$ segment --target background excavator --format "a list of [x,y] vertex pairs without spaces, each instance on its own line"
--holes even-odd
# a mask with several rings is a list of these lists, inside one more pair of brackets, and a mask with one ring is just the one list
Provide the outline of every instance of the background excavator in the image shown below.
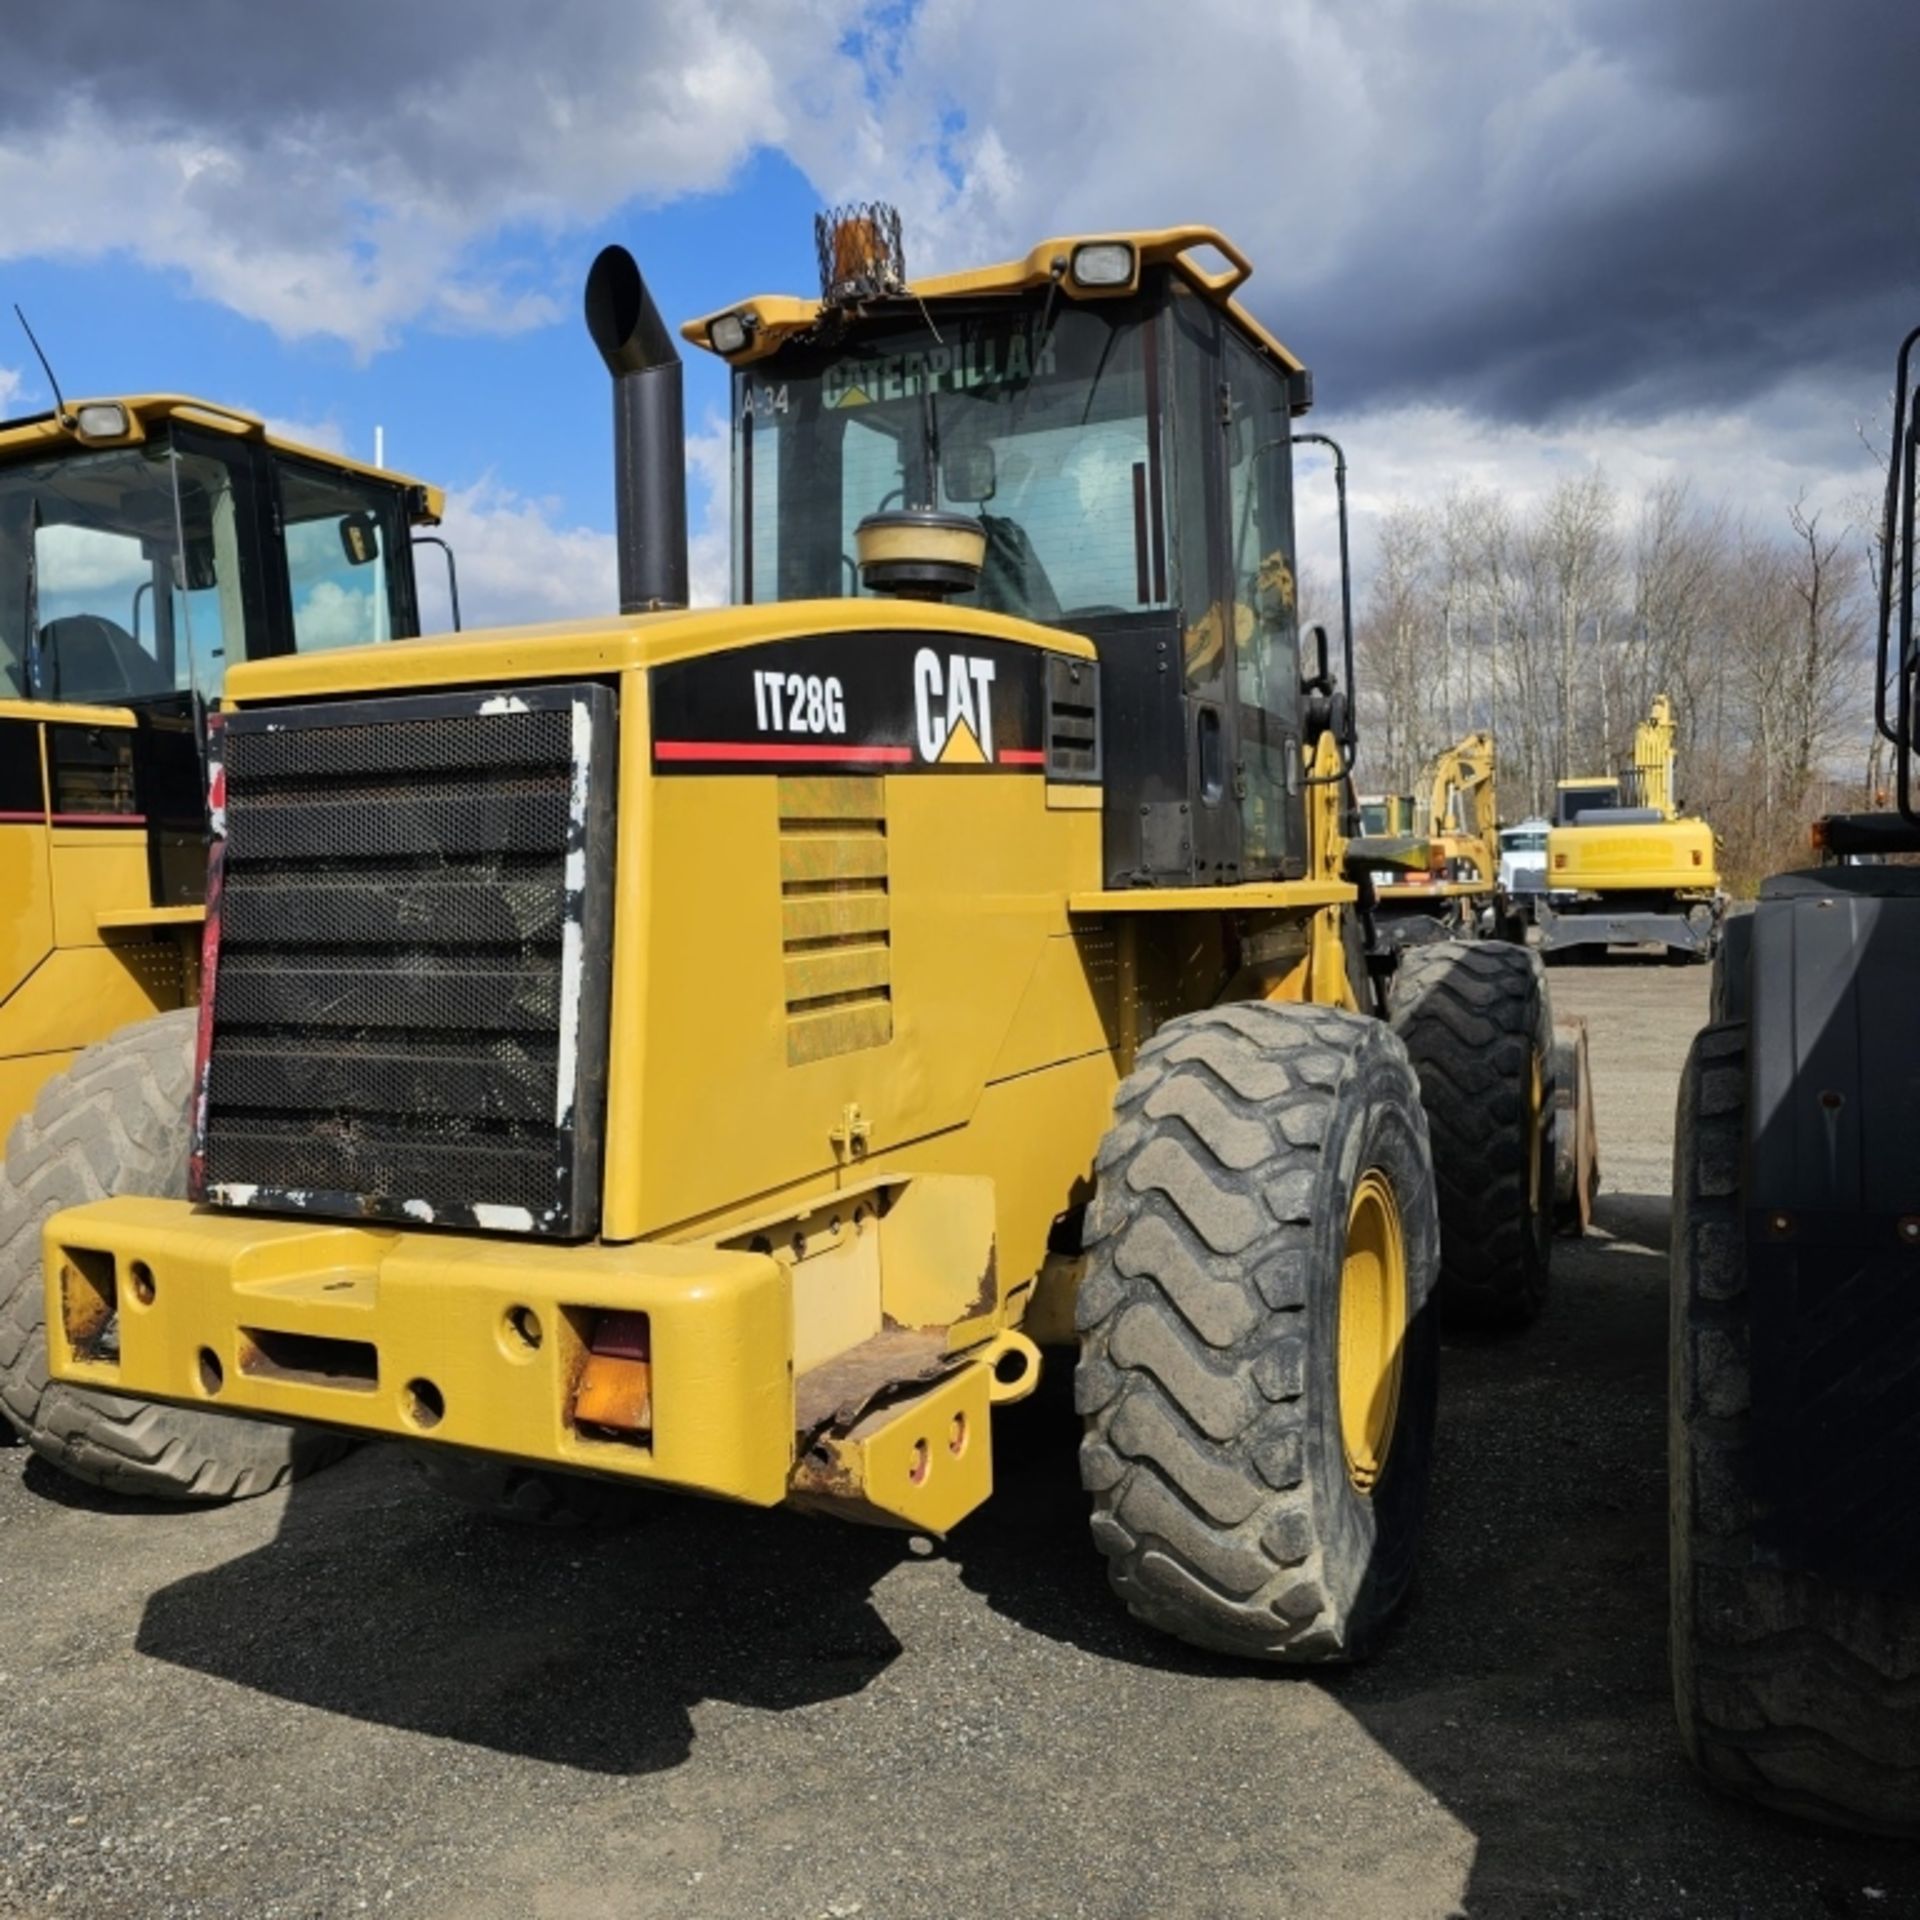
[[1515,933],[1511,909],[1499,893],[1495,743],[1491,732],[1479,729],[1440,753],[1425,770],[1421,795],[1374,794],[1360,798],[1360,833],[1352,857],[1373,870],[1377,938],[1394,947],[1439,939]]
[[1677,960],[1712,957],[1722,908],[1714,834],[1705,821],[1682,814],[1675,799],[1675,726],[1671,701],[1661,693],[1635,732],[1630,765],[1621,774],[1559,781],[1548,847],[1548,900],[1536,903],[1541,949],[1549,954],[1578,946],[1661,944]]

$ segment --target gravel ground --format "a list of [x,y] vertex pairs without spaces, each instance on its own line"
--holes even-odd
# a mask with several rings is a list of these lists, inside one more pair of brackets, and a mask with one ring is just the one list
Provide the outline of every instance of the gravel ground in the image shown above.
[[399,1452],[371,1448],[298,1490],[221,1512],[156,1512],[78,1494],[16,1452],[0,1454],[0,1915],[160,1916],[673,1917],[1171,1916],[1920,1915],[1920,1852],[1804,1831],[1708,1797],[1677,1757],[1664,1671],[1664,1248],[1674,1074],[1705,1005],[1705,971],[1613,964],[1555,971],[1558,1004],[1590,1019],[1607,1187],[1595,1237],[1560,1249],[1552,1306],[1524,1339],[1447,1350],[1439,1479],[1420,1585],[1406,1623],[1370,1668],[1330,1679],[1273,1676],[1190,1655],[1132,1626],[1109,1598],[1085,1534],[1069,1413],[1044,1393],[1003,1424],[997,1498],[936,1554],[887,1534],[685,1503],[607,1539],[526,1536],[480,1524],[426,1496]]

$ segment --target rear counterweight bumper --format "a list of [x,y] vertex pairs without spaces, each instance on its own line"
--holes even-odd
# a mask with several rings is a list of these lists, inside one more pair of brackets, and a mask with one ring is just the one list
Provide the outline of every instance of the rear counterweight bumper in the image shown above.
[[[54,1215],[45,1234],[50,1372],[68,1383],[216,1410],[474,1449],[772,1505],[785,1498],[794,1461],[793,1310],[790,1272],[767,1255],[709,1247],[560,1245],[220,1213],[176,1201],[120,1197]],[[650,1430],[625,1436],[581,1431],[570,1414],[596,1321],[605,1313],[648,1316],[652,1374]]]
[[1542,951],[1555,952],[1583,945],[1662,945],[1677,951],[1705,956],[1712,952],[1717,928],[1717,916],[1710,911],[1698,921],[1689,912],[1610,912],[1603,908],[1557,912],[1542,901],[1535,911]]

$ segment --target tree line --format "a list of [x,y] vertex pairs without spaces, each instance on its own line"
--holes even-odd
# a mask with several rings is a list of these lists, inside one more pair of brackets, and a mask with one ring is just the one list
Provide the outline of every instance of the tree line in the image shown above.
[[1474,727],[1491,726],[1498,742],[1500,810],[1506,822],[1549,812],[1557,779],[1610,772],[1626,763],[1634,729],[1658,692],[1673,697],[1678,729],[1678,796],[1720,834],[1723,875],[1738,890],[1771,869],[1805,861],[1810,820],[1821,812],[1868,805],[1887,771],[1873,749],[1870,715],[1875,581],[1867,515],[1826,515],[1796,503],[1779,528],[1753,526],[1671,480],[1626,498],[1598,471],[1564,479],[1539,503],[1522,506],[1496,491],[1457,488],[1432,505],[1396,504],[1381,522],[1374,573],[1357,617],[1364,787],[1413,791],[1430,757]]

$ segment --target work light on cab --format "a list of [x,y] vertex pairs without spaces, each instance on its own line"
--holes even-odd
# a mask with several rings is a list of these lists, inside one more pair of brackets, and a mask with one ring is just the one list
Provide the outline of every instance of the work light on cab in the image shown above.
[[1135,278],[1135,254],[1131,245],[1124,242],[1096,242],[1077,246],[1071,257],[1071,276],[1076,285],[1087,288],[1116,289],[1130,286]]
[[75,433],[83,440],[106,440],[125,438],[130,430],[129,417],[125,408],[117,402],[98,402],[81,404],[75,412]]
[[727,357],[744,350],[758,322],[758,316],[749,310],[722,314],[711,323],[708,330],[709,342],[714,351]]

